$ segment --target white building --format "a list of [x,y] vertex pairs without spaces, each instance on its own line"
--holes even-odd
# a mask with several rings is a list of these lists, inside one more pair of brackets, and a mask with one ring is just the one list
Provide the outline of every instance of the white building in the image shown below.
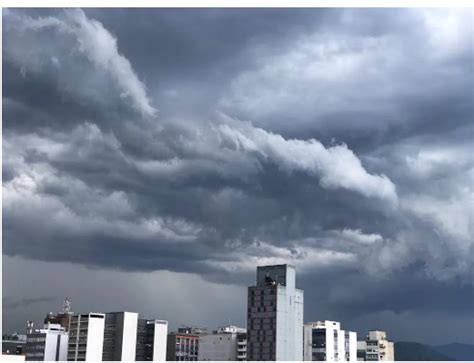
[[247,342],[247,360],[286,360],[301,361],[303,357],[303,302],[304,298],[303,291],[295,287],[295,267],[288,265],[276,265],[272,266],[257,267],[257,285],[248,288]]
[[212,334],[199,336],[199,344],[198,361],[231,361],[246,360],[246,329],[237,327],[230,325],[232,326],[220,327]]
[[137,325],[138,323],[138,313],[130,312],[113,312],[105,314],[105,322],[103,346],[102,361],[134,361],[136,356]]
[[357,334],[354,332],[342,330],[339,322],[331,321],[322,321],[312,322],[304,324],[304,361],[329,361],[333,362],[348,361],[357,361]]
[[163,320],[156,320],[138,319],[136,349],[136,361],[166,361],[167,338],[168,330],[168,322]]
[[88,314],[75,314],[70,317],[69,328],[69,340],[67,360],[72,361],[84,360],[87,361],[102,361],[105,321],[105,314],[99,313],[90,313]]
[[64,361],[67,359],[68,339],[68,335],[64,328],[57,324],[45,324],[44,329],[38,329],[28,334],[27,335],[25,351],[26,349],[26,360],[33,361]]
[[82,360],[109,361],[165,361],[168,327],[168,321],[158,320],[139,319],[138,313],[130,312],[111,312],[107,313],[76,314],[71,316],[69,327],[70,337],[69,347],[67,359],[71,361]]
[[[370,331],[366,337],[365,341],[358,342],[358,360],[375,361],[394,361],[394,346],[393,342],[387,340],[386,332],[382,331]],[[364,347],[365,349],[365,360],[364,357]]]

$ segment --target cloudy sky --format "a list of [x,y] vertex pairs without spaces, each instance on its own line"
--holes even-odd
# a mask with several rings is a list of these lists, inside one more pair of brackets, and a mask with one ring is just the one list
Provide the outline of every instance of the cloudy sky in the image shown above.
[[254,282],[256,264],[291,263],[297,267],[297,284],[305,290],[305,321],[329,319],[342,321],[343,326],[365,335],[366,329],[385,329],[393,339],[436,343],[474,342],[474,315],[473,136],[473,17],[471,10],[290,9],[19,10],[3,10],[3,331],[23,330],[27,318],[40,323],[46,312],[59,310],[64,296],[70,296],[74,311],[139,311],[144,317],[168,319],[172,328],[188,323],[213,327],[231,322],[245,327],[246,287]]

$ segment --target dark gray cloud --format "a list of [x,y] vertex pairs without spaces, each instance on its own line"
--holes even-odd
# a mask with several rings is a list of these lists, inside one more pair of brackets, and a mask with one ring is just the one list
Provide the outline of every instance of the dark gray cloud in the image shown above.
[[[460,319],[472,315],[473,200],[472,48],[471,13],[462,10],[268,9],[162,9],[8,10],[3,13],[3,253],[15,262],[44,261],[46,272],[60,264],[66,271],[120,271],[123,276],[170,271],[169,282],[175,274],[199,275],[199,284],[217,294],[223,281],[240,287],[252,282],[256,264],[286,262],[295,264],[306,295],[306,320],[337,318],[362,331],[369,325],[362,317],[393,329],[394,336],[409,339],[395,317],[429,326],[427,317],[437,313],[454,330]],[[179,312],[167,307],[168,320],[178,319]],[[463,325],[464,341],[472,341],[472,332]],[[426,329],[425,342],[433,338],[432,330]],[[244,299],[235,308],[244,312]],[[64,263],[87,267],[64,268]],[[123,288],[132,289],[132,277]],[[90,300],[99,299],[100,294],[91,293]]]
[[13,309],[24,308],[29,306],[35,304],[43,302],[51,302],[58,299],[50,296],[45,296],[34,298],[27,298],[15,299],[11,297],[7,296],[2,298],[2,307],[5,309]]

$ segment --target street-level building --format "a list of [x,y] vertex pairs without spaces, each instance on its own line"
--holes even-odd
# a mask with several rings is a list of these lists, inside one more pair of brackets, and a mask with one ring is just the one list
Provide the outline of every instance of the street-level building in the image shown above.
[[88,314],[75,314],[70,317],[69,330],[69,339],[67,359],[69,361],[102,361],[105,324],[105,314],[101,313],[90,313]]
[[256,285],[248,288],[247,333],[247,360],[286,360],[301,361],[303,357],[303,302],[304,298],[303,291],[296,288],[295,267],[288,265],[278,265],[257,267],[257,278]]
[[325,320],[323,321],[312,322],[304,324],[304,361],[328,361],[332,362],[353,361],[357,361],[357,336],[356,332],[342,330],[339,322]]
[[[394,361],[394,344],[387,339],[386,332],[382,331],[373,330],[369,331],[364,342],[365,344],[365,361]],[[363,352],[362,353],[363,345],[362,343],[359,345],[360,349],[358,353],[359,359],[362,360]]]
[[43,329],[38,329],[27,334],[25,352],[26,352],[26,356],[25,360],[32,361],[63,361],[67,360],[68,341],[69,337],[65,329],[58,324],[46,324]]

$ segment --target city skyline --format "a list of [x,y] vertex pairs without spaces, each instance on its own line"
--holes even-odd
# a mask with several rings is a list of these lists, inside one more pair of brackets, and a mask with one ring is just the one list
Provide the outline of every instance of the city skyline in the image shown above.
[[62,310],[57,313],[48,313],[44,320],[44,328],[35,329],[32,321],[27,322],[27,334],[3,335],[2,354],[17,355],[19,359],[30,361],[98,361],[198,361],[303,361],[394,361],[394,343],[389,341],[385,331],[371,331],[358,341],[356,332],[342,330],[340,322],[326,321],[303,323],[304,291],[296,287],[296,267],[286,264],[257,266],[256,283],[247,289],[247,327],[243,328],[233,325],[223,326],[211,331],[206,328],[187,326],[168,333],[168,321],[160,319],[146,319],[136,312],[71,312],[71,300],[65,297]]
[[[41,321],[50,309],[59,309],[64,296],[71,297],[73,311],[140,311],[145,316],[167,319],[172,329],[185,325],[216,327],[229,323],[246,326],[246,289],[253,284],[256,265],[289,264],[297,267],[297,286],[305,291],[304,321],[339,320],[347,330],[362,333],[372,329],[388,331],[391,339],[436,343],[474,343],[473,286],[474,233],[472,219],[474,164],[473,141],[472,11],[460,9],[3,9],[3,332],[24,330],[26,320]],[[443,337],[435,328],[443,325]]]

